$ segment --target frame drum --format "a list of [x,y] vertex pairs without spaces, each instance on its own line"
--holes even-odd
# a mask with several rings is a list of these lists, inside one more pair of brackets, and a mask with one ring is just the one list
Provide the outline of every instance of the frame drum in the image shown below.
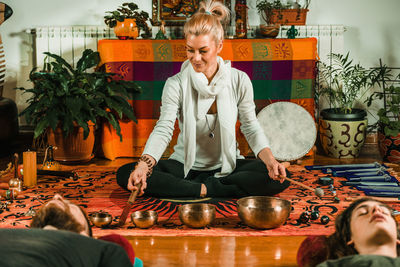
[[275,158],[282,161],[289,161],[299,159],[310,151],[316,140],[317,132],[314,120],[308,111],[299,105],[289,102],[275,102],[265,107],[257,114],[257,118],[264,132],[270,143],[270,148]]

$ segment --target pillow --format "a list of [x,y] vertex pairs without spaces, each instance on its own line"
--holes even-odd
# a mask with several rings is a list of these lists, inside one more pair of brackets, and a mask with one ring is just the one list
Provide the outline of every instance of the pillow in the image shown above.
[[313,267],[326,260],[328,252],[327,241],[327,237],[324,235],[318,235],[316,236],[308,236],[301,244],[298,250],[297,255],[297,263],[299,267]]
[[102,236],[98,238],[98,239],[115,243],[123,247],[127,254],[133,266],[135,262],[135,254],[132,246],[128,240],[125,237],[118,234],[110,234],[108,235]]

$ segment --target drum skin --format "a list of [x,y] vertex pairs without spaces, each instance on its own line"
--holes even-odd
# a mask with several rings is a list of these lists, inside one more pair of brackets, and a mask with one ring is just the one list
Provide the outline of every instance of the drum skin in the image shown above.
[[296,160],[302,157],[310,151],[316,141],[317,131],[314,120],[308,111],[299,105],[291,102],[275,102],[265,107],[257,114],[257,118],[264,132],[270,143],[270,148],[275,158],[282,161],[289,161]]

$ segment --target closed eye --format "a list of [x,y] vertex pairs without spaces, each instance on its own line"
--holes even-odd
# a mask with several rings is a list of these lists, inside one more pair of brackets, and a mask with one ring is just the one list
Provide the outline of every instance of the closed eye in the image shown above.
[[391,213],[391,212],[387,207],[383,206],[379,207],[381,208],[382,213],[386,215],[390,215]]
[[368,210],[365,208],[360,209],[358,210],[358,214],[359,216],[366,215],[368,214]]

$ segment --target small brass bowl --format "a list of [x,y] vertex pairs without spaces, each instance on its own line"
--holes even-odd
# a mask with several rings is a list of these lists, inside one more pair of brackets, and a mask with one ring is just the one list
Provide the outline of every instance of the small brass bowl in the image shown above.
[[244,223],[253,228],[260,229],[267,229],[276,228],[284,224],[288,217],[291,210],[291,203],[290,201],[274,197],[260,196],[251,196],[242,198],[237,201],[238,207],[238,214],[240,218]]
[[104,227],[110,225],[112,221],[112,215],[108,214],[110,213],[99,211],[101,212],[96,212],[89,215],[89,217],[93,224],[98,227]]
[[189,227],[194,228],[202,228],[212,223],[215,218],[215,212],[216,214],[215,206],[210,204],[202,203],[190,203],[192,204],[187,204],[180,206],[178,210],[179,212],[179,217],[182,223]]
[[133,223],[136,227],[144,229],[149,228],[156,224],[157,224],[158,216],[157,212],[155,211],[149,210],[146,210],[142,211],[136,211],[131,214],[131,219]]

